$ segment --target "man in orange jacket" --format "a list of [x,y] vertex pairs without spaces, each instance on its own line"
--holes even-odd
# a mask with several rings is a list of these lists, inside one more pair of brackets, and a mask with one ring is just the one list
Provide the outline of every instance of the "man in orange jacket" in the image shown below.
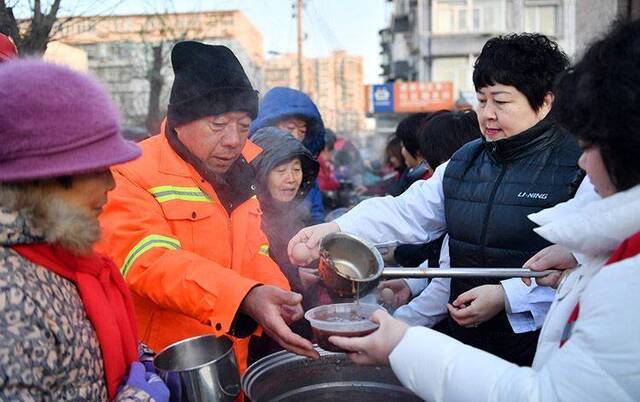
[[257,111],[257,96],[239,62],[228,48],[189,41],[176,44],[172,52],[172,63],[175,74],[167,117],[160,134],[140,143],[144,155],[138,160],[112,168],[117,187],[111,192],[101,220],[104,236],[99,249],[113,258],[119,266],[133,294],[141,339],[157,351],[181,339],[208,333],[232,335],[241,371],[246,367],[248,336],[259,331],[258,325],[288,350],[312,357],[318,357],[310,342],[293,333],[286,324],[302,317],[301,296],[288,290],[288,283],[277,266],[269,257],[267,240],[260,228],[261,212],[255,195],[254,172],[248,163],[260,152],[260,148],[248,141],[249,126]]

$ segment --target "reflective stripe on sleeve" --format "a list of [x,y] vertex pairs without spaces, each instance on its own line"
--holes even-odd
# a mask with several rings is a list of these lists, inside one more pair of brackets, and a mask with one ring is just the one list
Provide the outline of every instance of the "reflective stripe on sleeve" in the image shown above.
[[173,200],[180,200],[198,202],[210,202],[211,200],[207,194],[203,192],[200,188],[196,187],[161,186],[155,187],[148,190],[156,199],[160,203]]
[[148,250],[158,247],[173,250],[179,249],[182,246],[179,240],[165,236],[152,234],[147,236],[134,246],[128,254],[120,270],[123,277],[126,277],[129,270],[137,258]]

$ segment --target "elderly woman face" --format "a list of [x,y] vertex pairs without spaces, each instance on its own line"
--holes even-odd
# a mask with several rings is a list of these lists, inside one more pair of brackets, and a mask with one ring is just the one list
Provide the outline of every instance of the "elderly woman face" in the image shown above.
[[115,183],[111,171],[107,169],[103,171],[73,176],[71,187],[60,186],[56,186],[55,193],[67,203],[81,211],[88,216],[97,219],[101,213],[103,208],[107,201],[107,193],[115,188]]
[[477,92],[478,105],[476,109],[481,132],[487,141],[496,141],[514,136],[532,127],[544,118],[550,110],[553,96],[550,92],[545,97],[542,105],[537,111],[530,105],[525,95],[513,86],[505,85],[496,83],[496,84],[480,88]]
[[279,128],[289,132],[297,139],[300,141],[303,141],[306,135],[308,127],[307,128],[307,123],[304,119],[297,117],[288,117],[277,122],[276,126]]
[[289,202],[293,200],[298,192],[299,189],[302,182],[303,174],[302,168],[300,160],[296,158],[288,162],[283,163],[277,166],[270,171],[267,177],[267,184],[269,192],[274,199],[280,202]]

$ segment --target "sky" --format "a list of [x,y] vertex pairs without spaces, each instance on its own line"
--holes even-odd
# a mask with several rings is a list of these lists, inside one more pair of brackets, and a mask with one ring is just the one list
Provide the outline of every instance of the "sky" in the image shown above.
[[[378,31],[388,25],[390,6],[388,0],[305,0],[304,29],[307,36],[304,45],[304,55],[310,57],[325,56],[333,50],[346,50],[348,54],[364,56],[365,83],[380,83],[380,51]],[[249,19],[262,33],[266,58],[271,56],[271,52],[296,52],[296,26],[292,8],[293,0],[100,0],[62,0],[61,14],[75,14],[90,15],[147,13],[162,12],[166,10],[182,12],[238,9],[245,13]]]

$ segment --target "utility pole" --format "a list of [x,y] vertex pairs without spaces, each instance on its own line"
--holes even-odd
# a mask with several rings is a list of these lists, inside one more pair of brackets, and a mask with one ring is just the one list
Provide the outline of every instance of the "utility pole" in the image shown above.
[[303,68],[304,70],[303,55],[303,42],[304,38],[303,27],[303,12],[304,0],[296,0],[296,8],[297,30],[297,51],[298,73],[298,84],[299,90],[304,92],[304,75]]

